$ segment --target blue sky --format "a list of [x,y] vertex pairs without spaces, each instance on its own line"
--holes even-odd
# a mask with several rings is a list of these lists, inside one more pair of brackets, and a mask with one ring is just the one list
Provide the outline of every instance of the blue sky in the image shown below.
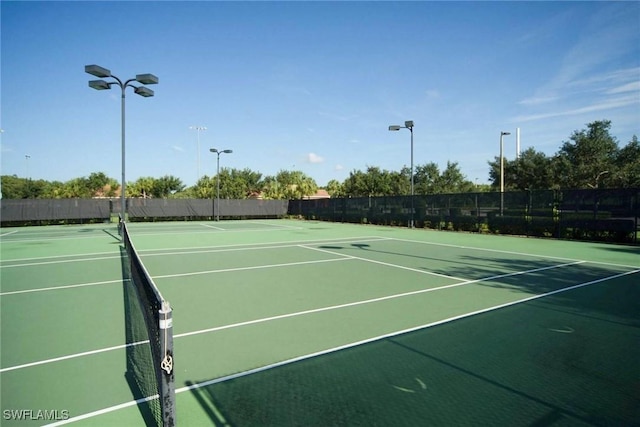
[[[177,176],[186,186],[194,185],[199,175],[215,175],[215,157],[208,148],[233,149],[235,153],[221,156],[221,167],[248,168],[272,176],[280,170],[302,170],[322,186],[332,179],[343,181],[351,171],[373,166],[395,171],[410,164],[410,132],[388,132],[388,126],[414,120],[414,164],[457,162],[469,181],[488,182],[488,161],[498,155],[500,131],[512,132],[505,140],[505,157],[515,157],[515,128],[520,128],[522,151],[530,146],[551,156],[576,131],[595,120],[612,120],[612,133],[623,146],[640,131],[640,2],[43,2],[1,1],[1,174],[62,181],[99,172],[121,180],[120,90],[95,91],[86,84],[93,77],[84,73],[84,65],[99,64],[124,80],[143,73],[154,73],[160,80],[151,99],[126,91],[126,178]],[[200,134],[200,154],[197,149],[197,132],[189,126],[206,126]]]

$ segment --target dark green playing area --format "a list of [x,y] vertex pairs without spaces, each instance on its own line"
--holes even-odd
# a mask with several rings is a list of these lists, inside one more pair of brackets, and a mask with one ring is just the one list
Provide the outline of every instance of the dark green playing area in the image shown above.
[[[173,309],[177,425],[264,426],[450,426],[454,425],[567,426],[637,426],[640,419],[640,247],[288,220],[240,221],[129,224],[130,235],[147,270]],[[146,392],[132,383],[128,357],[149,345],[132,336],[131,285],[124,274],[121,242],[115,225],[100,225],[1,229],[1,405],[3,426],[60,425],[139,426],[154,424]]]

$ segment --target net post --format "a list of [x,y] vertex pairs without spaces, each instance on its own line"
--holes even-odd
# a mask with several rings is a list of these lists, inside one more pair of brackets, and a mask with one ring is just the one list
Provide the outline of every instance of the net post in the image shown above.
[[175,387],[173,363],[173,337],[172,310],[168,301],[163,301],[161,310],[159,312],[160,346],[163,352],[161,364],[162,370],[159,387],[161,403],[163,423],[163,427],[173,427],[176,423]]

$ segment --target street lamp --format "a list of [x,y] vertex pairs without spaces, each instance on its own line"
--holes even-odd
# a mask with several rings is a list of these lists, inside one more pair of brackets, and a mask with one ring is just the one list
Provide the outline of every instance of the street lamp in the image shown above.
[[112,75],[110,70],[97,65],[85,65],[85,72],[94,76],[101,78],[111,78],[116,81],[94,80],[88,82],[89,87],[98,90],[110,90],[112,85],[116,85],[121,88],[121,131],[122,171],[121,194],[121,221],[125,221],[126,217],[126,207],[125,192],[126,188],[125,173],[125,89],[128,87],[134,88],[134,93],[144,97],[150,97],[154,96],[154,91],[144,86],[137,86],[131,83],[136,82],[146,85],[155,84],[159,82],[158,77],[152,74],[139,74],[134,78],[123,81],[114,75]]
[[404,126],[394,125],[390,125],[388,129],[390,131],[398,131],[403,128],[405,128],[409,130],[411,134],[411,191],[411,217],[409,227],[414,229],[414,172],[413,155],[414,151],[413,144],[413,129],[414,125],[413,121],[405,121]]
[[26,176],[28,180],[30,179],[29,174],[29,159],[32,157],[29,155],[25,155],[26,171]]
[[510,132],[501,131],[500,138],[500,191],[501,195],[500,210],[500,215],[503,216],[504,204],[504,167],[503,144],[503,137],[510,134]]
[[217,171],[216,175],[217,181],[216,206],[215,211],[216,217],[216,221],[219,221],[219,212],[220,192],[220,182],[219,171],[220,155],[224,153],[229,154],[233,152],[231,149],[219,150],[215,148],[210,148],[210,152],[217,154]]
[[197,132],[197,176],[198,182],[200,179],[200,140],[199,136],[201,131],[207,130],[207,128],[203,126],[190,126],[189,129],[198,131]]

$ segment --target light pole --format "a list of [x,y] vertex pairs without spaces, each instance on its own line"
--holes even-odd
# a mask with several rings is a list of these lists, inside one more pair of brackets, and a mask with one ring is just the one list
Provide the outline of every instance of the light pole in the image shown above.
[[504,167],[503,144],[503,137],[510,134],[510,132],[501,131],[500,138],[500,191],[501,195],[500,206],[500,215],[503,216],[504,204]]
[[217,181],[216,204],[215,211],[216,217],[216,221],[219,221],[219,211],[220,191],[220,182],[219,171],[220,155],[224,153],[229,154],[233,152],[231,149],[219,150],[215,148],[210,148],[210,152],[217,154],[217,170],[216,175]]
[[111,74],[111,71],[100,66],[96,65],[85,65],[85,72],[94,76],[101,78],[111,78],[116,81],[94,80],[88,81],[89,87],[98,90],[110,90],[112,85],[116,85],[121,88],[121,147],[122,155],[121,204],[121,221],[125,221],[126,217],[126,209],[125,192],[126,188],[125,173],[125,88],[132,87],[135,93],[144,97],[150,97],[154,96],[154,91],[144,86],[136,86],[131,83],[136,82],[146,85],[159,83],[158,77],[152,74],[139,74],[134,78],[123,81],[117,77]]
[[199,182],[200,176],[200,140],[199,136],[201,131],[207,130],[208,129],[204,126],[190,126],[189,129],[198,131],[197,132],[197,178]]
[[413,158],[414,154],[413,137],[413,133],[414,121],[405,121],[404,126],[394,125],[390,125],[388,129],[390,131],[398,131],[403,128],[405,128],[409,130],[411,134],[411,167],[410,188],[411,198],[411,217],[409,227],[414,229],[414,165]]
[[28,180],[30,179],[29,174],[29,159],[32,157],[29,155],[25,155],[26,171],[26,176]]

